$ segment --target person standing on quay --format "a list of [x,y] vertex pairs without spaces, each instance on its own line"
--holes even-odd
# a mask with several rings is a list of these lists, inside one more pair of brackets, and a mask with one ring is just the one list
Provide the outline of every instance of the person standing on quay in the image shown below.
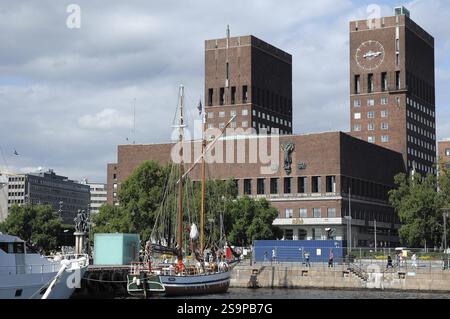
[[272,250],[272,262],[276,263],[276,252],[275,248],[273,249]]
[[306,267],[311,267],[309,259],[310,259],[310,255],[308,251],[305,251],[304,254],[305,259]]
[[392,259],[390,255],[388,255],[387,260],[387,265],[386,269],[390,268],[388,267],[393,268],[392,261]]
[[412,266],[413,268],[417,268],[417,257],[415,253],[414,253],[411,258],[412,262]]
[[334,255],[332,250],[330,249],[328,261],[328,267],[333,267],[333,263]]

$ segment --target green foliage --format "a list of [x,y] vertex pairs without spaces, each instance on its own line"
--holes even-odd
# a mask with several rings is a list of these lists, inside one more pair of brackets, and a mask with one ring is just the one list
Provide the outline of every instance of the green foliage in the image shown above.
[[[177,206],[175,181],[179,178],[170,175],[173,165],[161,166],[156,162],[150,161],[142,164],[133,173],[121,186],[118,197],[121,206],[104,205],[96,216],[93,216],[93,233],[108,233],[115,232],[138,233],[144,241],[148,239],[155,225],[162,233],[167,234],[163,220],[157,219],[158,214],[163,210],[171,213],[172,227],[175,226]],[[208,180],[205,185],[205,237],[206,245],[210,242],[217,242],[220,237],[220,215],[222,215],[225,233],[230,234],[227,238],[233,243],[247,245],[256,239],[274,239],[280,236],[280,230],[272,225],[273,220],[278,216],[278,212],[265,200],[256,201],[247,197],[237,199],[237,186],[233,178],[225,181],[219,180]],[[201,190],[200,182],[193,185],[190,180],[186,180],[183,201],[184,210],[190,213],[190,220],[186,216],[184,221],[187,225],[188,220],[200,226]],[[161,206],[166,183],[171,185],[164,200],[163,206]],[[175,228],[170,235],[175,236]]]
[[442,207],[448,207],[449,199],[447,191],[438,192],[438,184],[443,185],[448,189],[449,180],[448,176],[441,176],[439,181],[433,174],[428,174],[425,178],[416,173],[413,179],[402,173],[395,177],[395,182],[398,188],[390,191],[389,195],[389,199],[395,210],[399,215],[402,225],[399,231],[401,241],[411,247],[423,247],[425,244],[429,247],[441,245],[443,232],[443,222]]
[[264,199],[258,200],[254,200],[248,197],[244,197],[236,200],[230,206],[230,212],[234,222],[228,237],[232,243],[246,246],[251,244],[255,240],[263,240],[276,239],[282,236],[281,230],[277,227],[272,225],[273,221],[278,216],[278,212],[275,208],[271,207],[268,201]]
[[8,234],[17,236],[30,243],[36,248],[42,252],[46,253],[57,248],[58,242],[58,236],[61,232],[62,226],[62,220],[51,206],[29,205],[18,206],[14,204],[11,208],[8,216],[4,222],[0,224],[0,231]]

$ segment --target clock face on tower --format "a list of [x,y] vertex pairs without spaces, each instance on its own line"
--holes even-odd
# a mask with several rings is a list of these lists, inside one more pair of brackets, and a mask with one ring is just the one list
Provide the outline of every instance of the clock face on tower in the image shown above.
[[362,69],[370,71],[375,69],[379,67],[383,63],[385,55],[384,47],[380,42],[371,40],[365,42],[360,45],[356,51],[356,55],[355,58],[358,65]]

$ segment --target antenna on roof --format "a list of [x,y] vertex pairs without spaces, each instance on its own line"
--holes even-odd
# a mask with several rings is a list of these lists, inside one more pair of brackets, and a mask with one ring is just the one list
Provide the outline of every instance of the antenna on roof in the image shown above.
[[230,31],[230,28],[228,24],[227,25],[226,33],[227,39],[227,49],[229,46]]
[[133,115],[133,145],[135,144],[136,136],[136,97],[134,98]]

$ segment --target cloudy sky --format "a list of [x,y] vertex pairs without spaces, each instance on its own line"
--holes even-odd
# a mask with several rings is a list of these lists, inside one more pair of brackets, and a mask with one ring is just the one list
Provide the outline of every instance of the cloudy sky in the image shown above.
[[[382,15],[391,15],[398,1],[310,0],[271,0],[147,1],[97,1],[65,0],[18,1],[0,0],[0,170],[34,172],[38,167],[55,169],[57,173],[76,179],[87,178],[92,181],[106,181],[106,164],[116,161],[117,145],[128,143],[134,139],[142,144],[169,141],[179,84],[185,84],[191,122],[196,116],[195,106],[203,93],[204,39],[225,37],[226,24],[230,24],[232,36],[252,34],[288,52],[293,55],[294,133],[349,130],[348,49],[348,20],[368,18],[368,5],[379,4]],[[447,0],[417,0],[402,3],[411,10],[413,19],[436,38],[437,125],[439,138],[450,137],[450,55],[450,20],[450,5]],[[67,28],[68,6],[75,3],[81,8],[81,28]],[[133,135],[133,104],[136,108],[136,131]]]

